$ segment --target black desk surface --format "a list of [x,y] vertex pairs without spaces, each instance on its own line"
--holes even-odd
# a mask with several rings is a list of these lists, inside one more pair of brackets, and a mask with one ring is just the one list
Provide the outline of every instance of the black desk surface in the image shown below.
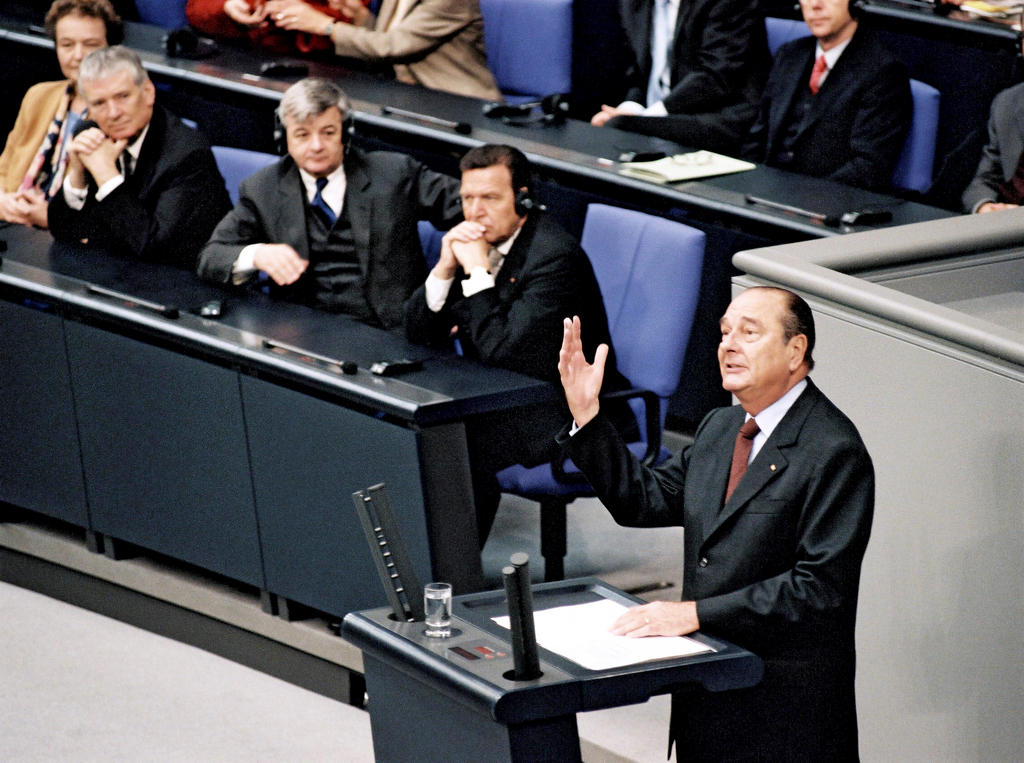
[[[228,291],[200,281],[194,274],[173,267],[130,261],[92,250],[55,244],[47,233],[10,225],[0,229],[0,238],[9,244],[0,267],[0,290],[15,293],[14,300],[30,299],[37,308],[55,302],[59,309],[118,331],[130,332],[224,364],[237,365],[358,407],[368,408],[404,422],[424,425],[460,419],[468,415],[551,399],[556,392],[552,384],[405,342],[403,335],[368,326],[352,319],[277,300],[255,291]],[[368,371],[374,361],[399,358],[423,360],[423,369],[388,379]],[[267,338],[331,359],[356,362],[359,371],[355,375],[344,374],[337,365],[264,346]],[[145,306],[89,292],[90,284],[157,305],[179,307],[179,318],[168,318]],[[189,312],[211,298],[224,300],[225,310],[220,319],[203,318]]]
[[[800,240],[867,228],[831,228],[813,220],[748,203],[745,195],[749,194],[820,213],[836,214],[860,208],[884,206],[893,212],[892,226],[950,216],[944,210],[823,180],[763,167],[737,175],[664,185],[623,176],[605,160],[616,160],[623,151],[683,151],[689,149],[663,140],[607,128],[596,128],[576,119],[557,126],[517,127],[483,116],[480,100],[409,86],[339,66],[306,60],[310,74],[340,80],[353,103],[357,132],[389,137],[413,150],[427,145],[457,154],[483,142],[513,143],[529,156],[540,172],[600,194],[620,199],[632,206],[697,216],[712,223],[724,219],[728,225],[765,230],[767,239]],[[266,101],[267,115],[282,93],[298,76],[278,80],[260,76],[259,67],[266,59],[250,51],[222,45],[219,54],[197,62],[165,56],[162,41],[167,31],[144,24],[126,24],[126,44],[138,50],[148,70],[159,77]],[[15,44],[51,49],[52,41],[29,30],[26,21],[0,13],[0,39]],[[449,128],[381,112],[384,105],[471,126],[468,136]]]

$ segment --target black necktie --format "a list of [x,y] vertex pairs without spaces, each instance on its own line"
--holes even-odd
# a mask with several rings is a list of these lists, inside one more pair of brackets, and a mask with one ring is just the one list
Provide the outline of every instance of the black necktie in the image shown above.
[[750,418],[740,427],[735,442],[729,479],[725,500],[727,502],[746,471],[754,437],[760,431],[755,419]]
[[127,179],[131,176],[132,170],[132,157],[128,150],[126,149],[122,151],[119,160],[120,170],[123,177]]
[[333,227],[337,218],[333,211],[323,198],[322,192],[328,183],[328,178],[318,178],[316,181],[316,192],[312,201],[313,208],[317,210],[329,227]]

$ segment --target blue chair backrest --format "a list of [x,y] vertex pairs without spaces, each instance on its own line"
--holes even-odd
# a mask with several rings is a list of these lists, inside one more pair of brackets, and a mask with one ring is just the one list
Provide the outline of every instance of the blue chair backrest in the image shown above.
[[[891,183],[896,188],[924,193],[930,188],[933,180],[935,150],[938,130],[940,95],[937,89],[920,81],[911,79],[910,84],[913,106],[912,123],[892,176]],[[792,40],[810,35],[810,30],[804,21],[767,17],[765,23],[769,49],[773,57],[781,45]]]
[[280,158],[273,154],[226,146],[213,146],[212,150],[219,170],[224,179],[233,204],[238,202],[238,187],[241,181]]
[[435,228],[432,223],[426,220],[420,220],[418,223],[418,232],[427,265],[428,270],[432,269],[439,259],[440,254],[441,242],[444,232]]
[[926,193],[933,183],[934,162],[939,120],[940,94],[936,88],[917,80],[911,79],[910,84],[913,106],[912,122],[899,159],[893,172],[892,183],[894,187]]
[[804,21],[771,17],[765,17],[766,36],[770,53],[773,57],[783,44],[798,38],[811,35],[810,29]]
[[498,87],[510,102],[538,100],[546,94],[570,92],[572,84],[572,0],[481,0],[480,4],[484,22],[485,41],[489,67],[495,77]]
[[604,301],[619,371],[636,387],[652,390],[663,400],[660,412],[663,425],[667,409],[667,401],[678,385],[699,297],[706,234],[683,224],[640,212],[599,204],[589,204],[581,242],[591,261]]
[[188,26],[188,22],[185,13],[186,0],[135,0],[136,10],[142,22],[170,29],[176,29]]

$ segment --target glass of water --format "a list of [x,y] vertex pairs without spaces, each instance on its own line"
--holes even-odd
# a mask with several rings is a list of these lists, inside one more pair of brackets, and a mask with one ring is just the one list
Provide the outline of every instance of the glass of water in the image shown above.
[[443,638],[451,636],[452,586],[448,583],[433,582],[424,586],[424,606],[426,617],[425,636]]

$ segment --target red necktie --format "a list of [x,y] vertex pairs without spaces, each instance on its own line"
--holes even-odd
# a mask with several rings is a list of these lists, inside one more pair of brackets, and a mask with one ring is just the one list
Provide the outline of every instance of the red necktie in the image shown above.
[[828,67],[824,55],[819,55],[814,63],[809,82],[809,87],[813,95],[817,94],[820,87],[820,82]]
[[1024,201],[1024,152],[1022,152],[1014,173],[1009,179],[996,187],[1001,197],[997,200],[1019,205]]
[[736,487],[747,470],[749,456],[752,448],[753,439],[760,430],[754,418],[750,418],[739,428],[734,447],[728,485],[725,498],[726,504]]

